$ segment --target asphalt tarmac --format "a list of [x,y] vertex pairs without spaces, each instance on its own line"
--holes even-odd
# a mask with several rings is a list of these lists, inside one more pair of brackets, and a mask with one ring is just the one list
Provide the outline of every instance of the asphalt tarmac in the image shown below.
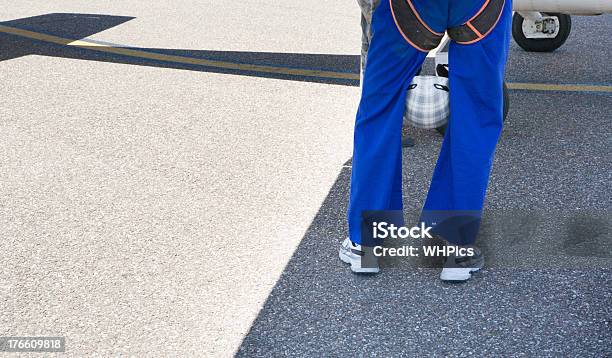
[[[373,277],[354,276],[337,258],[337,247],[346,234],[346,212],[354,115],[359,95],[357,80],[360,37],[357,5],[348,0],[322,5],[318,2],[264,4],[253,0],[240,3],[146,1],[90,3],[22,1],[0,9],[0,26],[31,31],[23,36],[0,31],[0,246],[0,336],[66,336],[66,356],[349,356],[612,356],[612,258],[610,176],[612,94],[608,91],[511,90],[511,109],[497,153],[489,191],[485,221],[479,241],[487,257],[487,267],[464,285],[446,285],[437,279],[438,270],[419,260],[404,258],[383,261],[383,273]],[[612,87],[612,72],[608,67],[612,16],[574,17],[574,31],[565,46],[551,54],[526,53],[513,43],[507,73],[507,82]],[[404,193],[407,220],[417,218],[442,138],[436,132],[405,128],[417,145],[404,150]],[[63,40],[86,40],[82,47]],[[423,71],[433,71],[429,61]]]

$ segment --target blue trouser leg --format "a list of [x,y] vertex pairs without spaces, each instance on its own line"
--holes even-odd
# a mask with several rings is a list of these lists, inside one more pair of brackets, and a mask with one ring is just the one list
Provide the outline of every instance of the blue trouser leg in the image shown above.
[[425,58],[426,54],[411,47],[403,38],[395,26],[389,7],[388,1],[383,0],[374,13],[372,21],[373,35],[368,52],[361,99],[355,123],[353,159],[352,163],[351,190],[348,215],[350,239],[355,243],[370,246],[378,243],[362,242],[360,229],[362,212],[370,210],[402,210],[402,169],[401,134],[402,120],[405,109],[405,100],[407,88]]
[[451,43],[449,51],[451,117],[445,136],[424,207],[422,219],[429,224],[438,223],[433,231],[453,243],[462,245],[473,244],[479,229],[481,216],[495,149],[501,132],[503,121],[503,79],[509,44],[511,20],[511,1],[508,0],[500,21],[490,34],[482,40],[473,44],[465,45]]

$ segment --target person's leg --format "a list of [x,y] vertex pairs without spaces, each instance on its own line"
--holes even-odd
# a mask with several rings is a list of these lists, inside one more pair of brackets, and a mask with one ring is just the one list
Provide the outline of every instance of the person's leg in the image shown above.
[[397,29],[393,20],[388,1],[383,0],[373,14],[372,25],[373,34],[369,48],[363,83],[362,95],[355,123],[350,199],[348,215],[349,233],[352,242],[370,247],[377,243],[361,241],[361,217],[363,211],[376,210],[402,210],[401,171],[401,132],[407,87],[425,58],[426,54],[415,49],[406,42]]
[[360,66],[361,64],[360,73],[360,79],[362,79],[366,64],[367,55],[372,35],[371,25],[373,13],[379,4],[381,0],[357,0],[361,10],[361,26],[362,32],[361,51]]
[[[495,149],[501,132],[503,121],[503,80],[510,38],[511,14],[511,1],[507,0],[501,17],[495,28],[484,39],[472,44],[464,45],[451,42],[449,52],[451,116],[423,210],[422,220],[431,225],[435,223],[433,231],[452,243],[460,245],[468,245],[474,242],[480,226],[480,220]],[[449,26],[456,26],[461,24],[449,24]]]

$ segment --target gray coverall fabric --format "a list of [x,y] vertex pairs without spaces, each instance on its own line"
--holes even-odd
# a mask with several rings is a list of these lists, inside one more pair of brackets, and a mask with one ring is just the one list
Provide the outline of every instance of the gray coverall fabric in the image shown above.
[[380,0],[357,0],[358,3],[361,9],[361,21],[362,35],[361,58],[361,78],[363,78],[363,73],[365,69],[367,55],[372,35],[371,27],[372,15],[374,11],[380,2]]

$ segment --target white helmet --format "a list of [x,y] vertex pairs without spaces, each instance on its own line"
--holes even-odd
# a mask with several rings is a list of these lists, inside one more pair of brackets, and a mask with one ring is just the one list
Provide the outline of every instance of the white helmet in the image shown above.
[[428,129],[438,128],[444,125],[448,122],[450,114],[449,82],[448,78],[436,76],[415,76],[413,81],[408,88],[406,100],[406,110],[404,116],[404,122],[419,128]]

